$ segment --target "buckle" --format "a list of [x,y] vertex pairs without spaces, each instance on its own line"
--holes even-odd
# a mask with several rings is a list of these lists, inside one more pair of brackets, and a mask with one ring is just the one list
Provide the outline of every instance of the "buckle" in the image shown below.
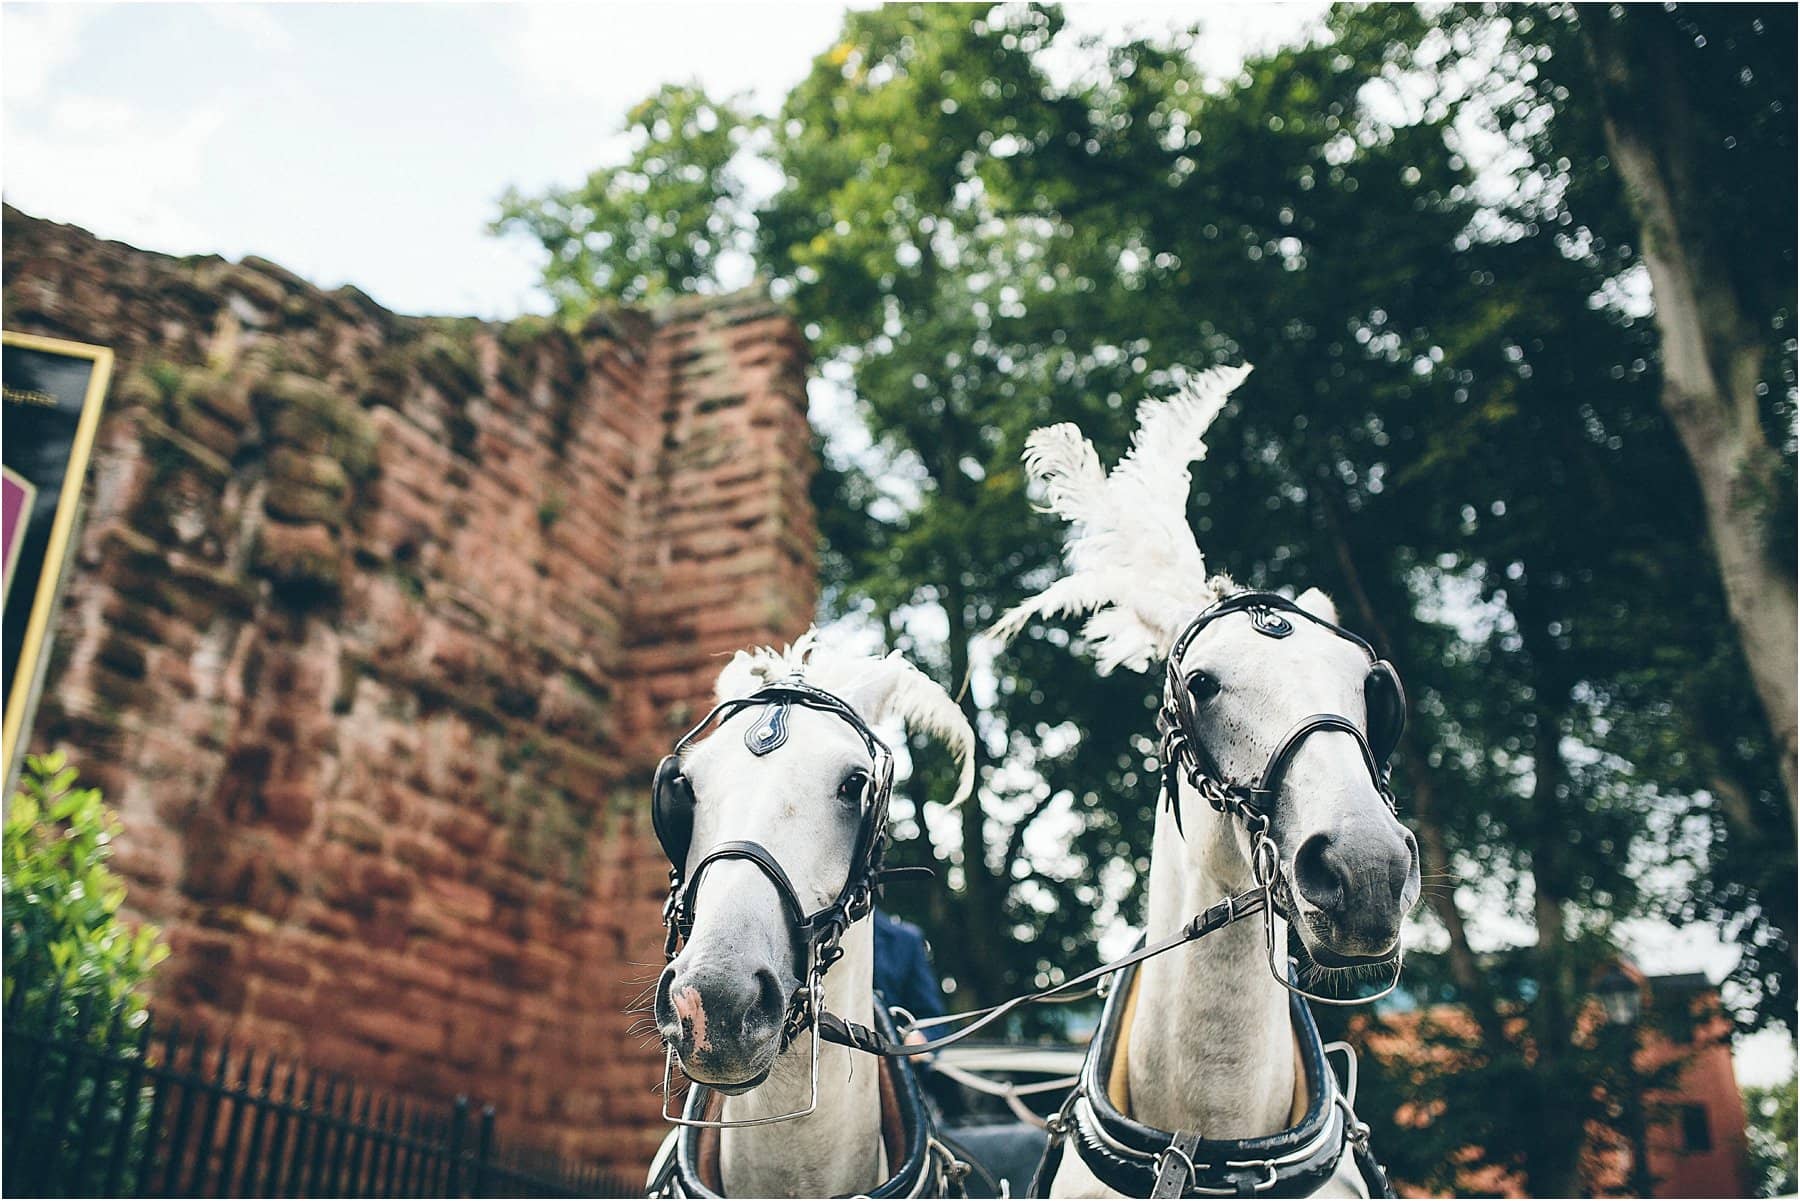
[[[1154,1183],[1150,1196],[1154,1198],[1183,1197],[1198,1176],[1198,1170],[1191,1156],[1176,1143],[1171,1143],[1158,1152],[1154,1161]],[[1185,1175],[1177,1176],[1177,1169],[1185,1170]]]

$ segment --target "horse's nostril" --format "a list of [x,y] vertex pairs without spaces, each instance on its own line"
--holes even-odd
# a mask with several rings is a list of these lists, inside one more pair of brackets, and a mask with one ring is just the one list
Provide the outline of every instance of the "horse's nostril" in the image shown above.
[[755,975],[758,992],[759,1007],[762,1012],[779,1020],[785,1008],[784,1000],[779,983],[773,971],[765,968],[758,970]]
[[1347,870],[1329,835],[1315,833],[1303,842],[1295,858],[1295,882],[1302,896],[1320,909],[1331,910],[1343,904],[1350,883]]

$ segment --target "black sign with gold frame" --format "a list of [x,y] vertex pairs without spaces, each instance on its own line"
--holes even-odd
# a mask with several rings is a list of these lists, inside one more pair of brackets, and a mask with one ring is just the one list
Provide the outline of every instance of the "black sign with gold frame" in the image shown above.
[[0,645],[6,688],[2,755],[9,782],[19,750],[29,731],[63,578],[75,536],[84,481],[113,360],[111,349],[55,339],[5,332],[0,377],[5,399],[0,437],[3,553],[3,636]]

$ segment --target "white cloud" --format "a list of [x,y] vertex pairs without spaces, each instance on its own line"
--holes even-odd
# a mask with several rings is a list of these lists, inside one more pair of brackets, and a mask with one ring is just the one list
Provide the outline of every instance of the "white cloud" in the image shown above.
[[81,95],[64,95],[49,112],[48,119],[25,126],[9,120],[5,143],[6,199],[29,212],[104,230],[107,236],[182,254],[213,250],[209,233],[184,217],[184,200],[206,161],[208,147],[225,122],[224,108],[196,109],[173,121],[152,119],[125,103]]
[[244,37],[255,51],[265,53],[277,53],[293,49],[294,39],[277,15],[278,6],[251,4],[232,3],[208,5],[205,11],[220,27]]
[[530,5],[522,8],[523,20],[509,50],[522,83],[540,98],[559,103],[575,101],[593,105],[607,122],[617,122],[628,107],[665,82],[699,80],[717,96],[749,91],[760,108],[773,108],[808,69],[813,56],[827,49],[843,21],[844,5],[820,3],[769,3],[758,1],[728,4],[679,5],[680,21],[670,21],[673,5],[632,2],[585,5]]
[[50,80],[79,52],[83,31],[103,10],[87,5],[31,5],[7,4],[0,16],[0,31],[3,35],[4,86],[0,91],[7,109],[14,112],[20,106],[34,105],[44,97]]

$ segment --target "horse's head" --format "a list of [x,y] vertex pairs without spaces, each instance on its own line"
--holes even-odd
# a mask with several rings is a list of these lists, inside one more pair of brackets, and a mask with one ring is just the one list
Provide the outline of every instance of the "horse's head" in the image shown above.
[[[1212,576],[1187,524],[1190,465],[1206,456],[1206,432],[1250,368],[1217,367],[1191,378],[1174,396],[1141,402],[1131,448],[1110,472],[1080,429],[1069,423],[1037,429],[1027,438],[1024,459],[1048,510],[1072,523],[1064,575],[1005,614],[989,631],[1002,641],[1015,637],[1037,618],[1088,613],[1083,639],[1103,674],[1119,666],[1153,672],[1171,655],[1188,744],[1217,783],[1249,784],[1274,767],[1273,793],[1262,797],[1281,877],[1277,898],[1295,920],[1305,947],[1319,965],[1338,968],[1388,957],[1396,951],[1400,925],[1421,891],[1416,845],[1386,805],[1378,778],[1403,716],[1396,678],[1375,681],[1370,650],[1345,634],[1296,614],[1281,638],[1259,631],[1249,613],[1231,612],[1201,624],[1196,616],[1238,590],[1227,577]],[[1209,879],[1249,886],[1255,845],[1248,822],[1189,802],[1181,807],[1189,862]],[[1322,594],[1310,593],[1307,610],[1336,623]]]
[[659,771],[658,789],[675,791],[656,802],[692,824],[685,847],[665,833],[665,844],[687,881],[686,915],[691,924],[684,947],[661,974],[653,1007],[657,1028],[689,1077],[731,1093],[753,1088],[767,1076],[783,1046],[784,1027],[808,978],[813,949],[807,923],[845,899],[847,888],[866,878],[870,850],[885,818],[883,746],[867,729],[891,715],[947,741],[965,767],[959,801],[971,783],[973,731],[945,691],[897,655],[881,659],[814,653],[811,635],[787,652],[739,653],[717,684],[721,702],[750,697],[769,684],[802,673],[806,684],[842,701],[853,717],[824,708],[754,704],[733,712]]
[[[1381,790],[1378,772],[1392,751],[1403,719],[1397,682],[1385,666],[1376,667],[1363,645],[1301,615],[1275,610],[1260,619],[1241,609],[1210,621],[1178,649],[1170,686],[1184,689],[1186,730],[1209,773],[1222,780],[1262,782],[1270,791],[1259,800],[1278,859],[1280,896],[1310,957],[1322,967],[1341,968],[1386,959],[1397,951],[1401,922],[1420,897],[1419,860],[1415,837],[1398,822]],[[1255,852],[1249,826],[1227,815],[1208,812],[1187,820],[1223,822],[1248,863]],[[1325,596],[1313,590],[1300,598],[1300,607],[1334,625],[1337,616]],[[1320,723],[1307,730],[1301,724],[1315,715],[1336,715],[1357,730]]]

